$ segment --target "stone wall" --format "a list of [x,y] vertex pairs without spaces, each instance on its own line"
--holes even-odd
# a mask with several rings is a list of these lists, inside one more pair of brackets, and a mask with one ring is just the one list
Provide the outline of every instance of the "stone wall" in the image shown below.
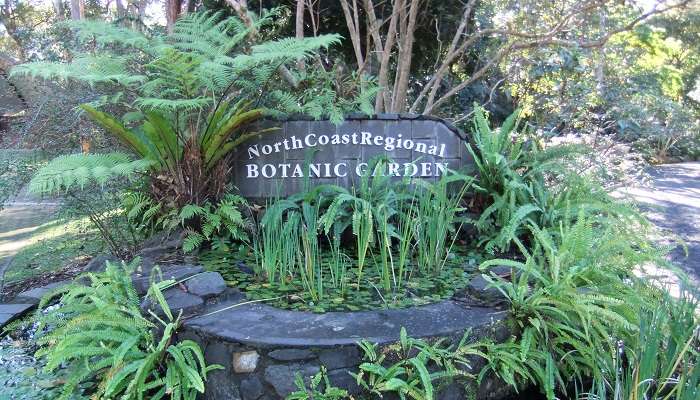
[[[505,313],[495,308],[469,305],[453,300],[408,309],[353,312],[334,312],[322,314],[282,310],[259,303],[234,306],[245,302],[242,294],[230,289],[226,293],[227,301],[207,306],[202,312],[184,323],[180,338],[194,340],[203,347],[207,362],[223,365],[224,369],[210,372],[205,399],[218,400],[274,400],[283,399],[297,388],[294,383],[297,372],[307,380],[318,372],[323,365],[327,368],[331,384],[343,388],[356,395],[364,393],[349,372],[355,372],[362,361],[362,351],[356,344],[361,338],[384,346],[398,341],[401,327],[405,327],[411,337],[431,339],[445,337],[457,342],[469,330],[473,341],[486,337],[498,341],[505,340],[509,334],[505,321]],[[456,382],[442,388],[436,397],[440,400],[485,399],[500,399],[512,393],[509,387],[491,378],[486,378],[478,388],[473,380]],[[483,365],[483,359],[473,359],[470,371],[476,375]]]

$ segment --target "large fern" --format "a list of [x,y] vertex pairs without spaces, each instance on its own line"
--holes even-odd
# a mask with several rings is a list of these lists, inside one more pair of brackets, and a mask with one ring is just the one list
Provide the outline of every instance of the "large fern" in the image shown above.
[[[46,358],[46,368],[48,373],[64,367],[68,375],[59,399],[68,399],[79,387],[86,388],[97,398],[118,398],[128,400],[158,399],[167,398],[174,400],[194,400],[198,393],[204,393],[204,381],[209,371],[217,367],[206,364],[201,350],[197,344],[187,340],[176,343],[171,342],[180,319],[172,314],[160,290],[173,282],[165,281],[151,287],[148,295],[165,311],[166,321],[155,318],[156,323],[144,317],[141,313],[139,298],[131,282],[131,274],[138,260],[129,265],[119,265],[107,263],[105,273],[86,273],[66,287],[42,299],[37,316],[40,334],[37,340],[39,347],[36,356]],[[45,308],[56,297],[59,301],[57,307]],[[157,327],[163,330],[159,337],[154,336]]]
[[613,200],[597,182],[595,178],[582,175],[574,169],[577,159],[591,150],[583,146],[563,145],[542,148],[537,145],[537,138],[518,130],[519,111],[514,112],[499,129],[492,129],[483,109],[477,107],[473,124],[473,142],[466,145],[475,162],[477,171],[477,190],[474,201],[479,218],[474,222],[481,235],[480,243],[489,251],[507,251],[516,241],[523,240],[531,242],[533,238],[528,226],[532,224],[543,228],[558,227],[560,223],[567,223],[576,217],[581,209],[587,215],[605,214],[612,218],[638,219],[630,208]]
[[[70,22],[81,45],[69,63],[36,62],[16,66],[11,73],[54,79],[67,79],[85,82],[99,89],[109,88],[109,94],[82,106],[83,111],[96,123],[118,139],[144,163],[133,166],[148,167],[151,198],[163,204],[163,213],[191,204],[200,205],[221,200],[228,180],[227,157],[243,143],[261,133],[251,128],[251,123],[267,114],[306,112],[317,118],[328,116],[335,122],[342,120],[343,114],[361,108],[367,111],[375,89],[370,80],[359,77],[359,90],[336,93],[331,82],[332,76],[297,70],[298,61],[315,56],[340,40],[339,35],[324,35],[302,39],[282,38],[256,42],[251,36],[255,31],[255,39],[267,38],[266,28],[274,24],[281,11],[276,9],[255,19],[250,27],[235,17],[225,17],[220,13],[190,13],[180,18],[170,35],[145,34],[113,25],[92,21]],[[85,184],[89,178],[101,183],[116,166],[110,158],[71,156],[75,171],[69,171],[67,160],[50,164],[35,186],[43,191],[52,190],[62,185]],[[119,117],[97,108],[117,104],[128,111]],[[276,76],[282,65],[299,85],[290,85]]]
[[77,187],[82,189],[86,185],[92,183],[104,184],[112,179],[124,177],[133,178],[139,173],[147,170],[152,165],[152,161],[144,159],[135,160],[123,153],[109,153],[105,154],[75,154],[59,156],[40,168],[29,183],[28,190],[33,193],[42,194],[52,194]]
[[512,267],[511,280],[490,273],[483,276],[510,301],[516,335],[505,343],[488,345],[487,351],[489,362],[480,376],[493,372],[516,387],[527,381],[537,384],[549,399],[554,399],[557,393],[565,392],[570,381],[581,385],[590,379],[603,383],[612,373],[600,368],[617,349],[613,338],[626,342],[633,340],[638,329],[640,310],[648,309],[654,300],[648,294],[647,286],[633,275],[634,269],[646,263],[661,261],[661,253],[647,247],[640,247],[633,236],[643,236],[642,231],[629,232],[626,227],[578,212],[575,223],[562,223],[559,229],[551,231],[529,224],[535,245],[530,250],[518,242],[526,260],[497,259],[484,262],[480,268],[485,271],[496,265]]

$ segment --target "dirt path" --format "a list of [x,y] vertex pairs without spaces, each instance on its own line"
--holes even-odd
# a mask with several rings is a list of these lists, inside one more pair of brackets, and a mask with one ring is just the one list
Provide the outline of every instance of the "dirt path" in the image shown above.
[[35,234],[42,226],[53,219],[59,205],[55,200],[41,200],[22,192],[10,201],[0,213],[0,281],[11,264],[12,257],[25,247],[35,242]]
[[671,259],[693,278],[700,283],[700,162],[686,163],[655,166],[648,171],[651,178],[651,184],[647,187],[628,188],[625,192],[634,197],[639,203],[651,221],[669,233],[668,237],[664,241],[672,239],[675,234],[687,244],[687,257],[684,249],[680,246],[675,248],[671,253]]

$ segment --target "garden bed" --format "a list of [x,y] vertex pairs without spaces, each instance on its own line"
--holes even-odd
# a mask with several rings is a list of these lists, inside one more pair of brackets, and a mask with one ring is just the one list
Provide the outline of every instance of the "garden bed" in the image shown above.
[[[322,314],[281,309],[260,303],[247,303],[239,292],[227,301],[205,307],[204,312],[185,321],[180,337],[194,340],[202,345],[207,362],[221,364],[225,369],[211,372],[207,381],[206,399],[224,400],[229,399],[255,400],[262,399],[282,399],[295,390],[294,380],[297,373],[308,379],[324,366],[333,385],[348,390],[352,395],[362,392],[349,372],[355,372],[362,361],[362,353],[357,344],[362,339],[385,346],[400,341],[399,332],[403,327],[412,338],[445,338],[457,342],[469,331],[470,339],[477,340],[487,338],[497,341],[505,340],[510,334],[505,322],[505,312],[493,307],[472,306],[451,299],[428,305],[401,309],[351,312],[329,312]],[[496,384],[494,380],[486,378],[479,387],[460,381],[441,388],[437,398],[444,400],[469,398],[469,391],[480,399],[496,399],[506,397],[510,392],[509,386]],[[471,368],[476,374],[480,369],[479,360],[474,359]]]
[[327,275],[322,277],[326,293],[323,298],[314,300],[305,289],[303,280],[298,279],[270,282],[255,276],[250,265],[254,265],[255,260],[240,261],[231,258],[230,254],[215,252],[206,252],[200,257],[200,261],[207,270],[218,272],[222,275],[228,286],[241,290],[249,300],[265,300],[267,304],[284,309],[321,313],[331,311],[353,311],[404,308],[435,303],[450,298],[465,288],[476,273],[476,267],[481,257],[471,254],[453,254],[439,273],[423,273],[418,269],[408,274],[412,278],[398,290],[385,292],[382,287],[382,278],[377,268],[367,268],[362,277],[363,285],[357,285],[358,274],[355,264],[345,272],[346,285],[334,285],[333,276]]

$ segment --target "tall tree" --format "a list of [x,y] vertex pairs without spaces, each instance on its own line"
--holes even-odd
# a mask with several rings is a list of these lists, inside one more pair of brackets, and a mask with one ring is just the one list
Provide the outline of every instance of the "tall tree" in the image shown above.
[[60,20],[64,19],[64,8],[63,1],[61,0],[52,0],[52,5],[57,19]]
[[[375,101],[375,112],[397,112],[408,111],[432,115],[462,91],[481,80],[504,60],[513,59],[535,49],[550,47],[564,47],[582,49],[594,49],[605,45],[610,38],[617,33],[630,30],[653,16],[687,6],[692,0],[657,0],[650,9],[643,6],[649,2],[608,0],[542,2],[537,0],[468,0],[463,3],[460,15],[444,12],[436,16],[427,15],[428,6],[453,8],[461,3],[455,2],[450,6],[423,0],[390,0],[378,2],[371,0],[340,0],[356,61],[358,72],[366,69],[369,62],[375,61],[380,65],[377,74],[382,91]],[[435,32],[430,39],[435,44],[429,53],[417,53],[415,47],[417,31],[432,24]],[[421,65],[432,64],[432,70],[422,75],[413,68],[419,60]],[[607,20],[592,24],[601,15],[616,15],[615,20]],[[444,44],[442,35],[447,35],[449,41]]]
[[127,15],[127,11],[124,5],[122,0],[115,0],[116,9],[117,15],[118,18],[122,18],[126,16]]
[[74,20],[80,20],[84,18],[85,14],[85,9],[84,0],[71,0],[70,3],[71,19]]
[[182,0],[165,0],[166,14],[166,28],[168,33],[172,33],[174,28],[175,23],[180,15],[182,11]]

